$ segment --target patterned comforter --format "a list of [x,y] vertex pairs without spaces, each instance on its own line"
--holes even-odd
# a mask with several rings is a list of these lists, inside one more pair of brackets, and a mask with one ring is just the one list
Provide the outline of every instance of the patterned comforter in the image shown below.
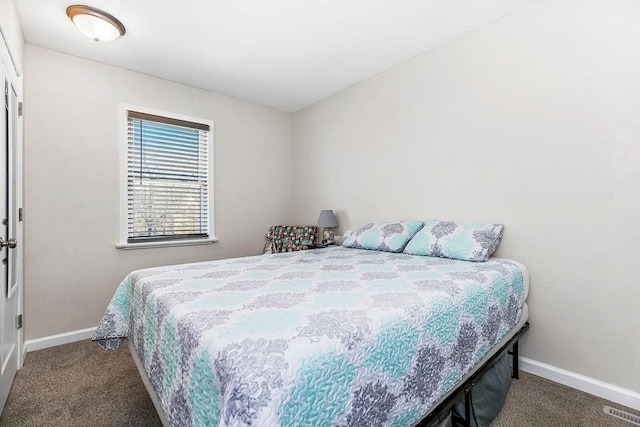
[[408,426],[417,420],[488,352],[521,318],[524,299],[524,274],[517,263],[497,258],[481,263],[337,247],[324,249],[232,259],[133,271],[121,282],[93,338],[106,348],[118,347],[126,336],[131,339],[171,426],[313,426]]

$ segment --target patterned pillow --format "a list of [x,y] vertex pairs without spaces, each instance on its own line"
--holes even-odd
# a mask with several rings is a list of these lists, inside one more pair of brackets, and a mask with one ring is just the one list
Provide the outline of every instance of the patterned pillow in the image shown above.
[[272,226],[267,235],[267,242],[264,249],[264,253],[279,253],[303,250],[307,249],[310,245],[314,244],[317,230],[317,226]]
[[502,237],[504,226],[499,224],[461,223],[444,221],[428,220],[421,231],[414,236],[404,249],[404,253],[410,254],[449,258],[468,261],[483,262],[488,260],[498,247]]
[[396,253],[401,252],[409,240],[423,227],[423,221],[402,221],[398,222],[370,223],[345,238],[342,246],[361,249],[377,250]]

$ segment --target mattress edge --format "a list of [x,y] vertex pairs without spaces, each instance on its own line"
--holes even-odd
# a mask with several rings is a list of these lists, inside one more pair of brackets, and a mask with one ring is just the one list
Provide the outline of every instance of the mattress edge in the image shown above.
[[489,258],[495,260],[501,260],[510,262],[516,265],[521,271],[523,276],[524,298],[525,302],[528,298],[529,294],[530,282],[529,271],[527,267],[522,263],[518,261],[512,259],[506,258]]

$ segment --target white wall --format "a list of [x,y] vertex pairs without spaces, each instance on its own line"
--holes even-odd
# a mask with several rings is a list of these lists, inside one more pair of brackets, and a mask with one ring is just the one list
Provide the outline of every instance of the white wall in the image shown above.
[[[23,62],[23,57],[24,41],[20,24],[13,0],[0,0],[0,28],[8,46],[18,72],[20,75]],[[2,41],[0,38],[0,44]]]
[[[150,266],[190,262],[261,253],[268,226],[287,221],[291,202],[292,120],[290,114],[241,101],[26,44],[25,54],[25,271],[26,338],[31,339],[96,326],[116,287],[129,271]],[[215,214],[218,242],[213,245],[130,250],[117,250],[119,211],[119,160],[120,140],[118,116],[120,102],[213,120],[215,124]]]
[[532,327],[524,341],[524,356],[640,393],[640,250],[640,3],[634,0],[542,0],[529,7],[402,64],[294,115],[296,219],[305,219],[322,209],[337,209],[342,230],[358,227],[371,220],[440,219],[501,222],[507,227],[498,255],[523,261],[530,269],[532,286],[529,300]]

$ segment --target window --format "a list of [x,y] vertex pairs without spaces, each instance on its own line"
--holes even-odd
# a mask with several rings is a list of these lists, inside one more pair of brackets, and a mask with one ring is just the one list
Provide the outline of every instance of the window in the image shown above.
[[159,244],[212,241],[211,217],[210,142],[212,122],[138,109],[126,108],[126,179],[124,192],[126,199],[122,205],[125,210],[126,226],[119,247],[149,246]]

